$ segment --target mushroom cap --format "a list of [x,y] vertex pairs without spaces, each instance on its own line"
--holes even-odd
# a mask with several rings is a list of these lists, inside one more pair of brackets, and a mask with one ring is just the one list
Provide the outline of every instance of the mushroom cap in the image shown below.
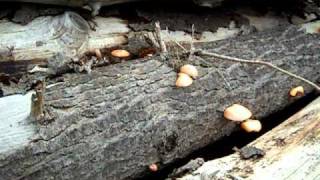
[[262,125],[260,121],[258,120],[249,120],[251,119],[247,120],[241,123],[241,128],[245,130],[245,131],[250,133],[251,132],[258,132],[262,129]]
[[183,73],[178,73],[178,77],[176,81],[176,86],[179,87],[185,87],[189,86],[193,83],[193,79],[188,75]]
[[189,64],[185,64],[187,65],[183,65],[180,69],[180,72],[183,73],[184,73],[192,77],[192,78],[196,78],[198,75],[198,71],[195,66]]
[[224,110],[224,117],[229,120],[234,121],[238,121],[240,122],[249,119],[252,115],[251,111],[247,108],[239,104],[234,104],[228,107]]
[[153,164],[149,165],[149,167],[150,171],[154,172],[158,171],[158,166],[156,164]]
[[111,53],[112,56],[122,58],[129,57],[130,55],[130,53],[126,50],[120,49],[116,49],[118,50],[113,50]]
[[290,95],[290,96],[294,97],[298,96],[302,96],[304,94],[304,90],[303,86],[298,86],[293,88],[292,88],[289,93]]

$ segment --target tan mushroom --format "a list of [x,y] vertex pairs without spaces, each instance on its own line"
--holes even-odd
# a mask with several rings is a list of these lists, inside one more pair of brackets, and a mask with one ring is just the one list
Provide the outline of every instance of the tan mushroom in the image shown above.
[[176,86],[179,87],[186,87],[190,86],[193,82],[193,80],[189,75],[182,73],[178,73],[178,77],[176,81]]
[[262,127],[262,125],[260,121],[258,120],[253,120],[249,119],[241,123],[241,128],[245,130],[245,131],[250,133],[251,132],[257,132],[261,131]]
[[291,97],[292,96],[293,97],[300,96],[304,95],[304,90],[303,86],[299,86],[292,88],[289,93]]
[[195,66],[188,64],[184,65],[180,68],[180,73],[184,73],[190,76],[195,79],[198,75],[198,72]]
[[251,111],[247,108],[239,104],[234,104],[228,107],[224,110],[224,117],[229,120],[234,121],[241,122],[250,118],[252,115]]
[[158,171],[158,167],[157,164],[154,163],[150,165],[149,166],[150,171],[154,172]]
[[125,58],[130,56],[130,53],[126,50],[120,49],[116,49],[118,50],[113,50],[111,53],[112,56],[120,58]]

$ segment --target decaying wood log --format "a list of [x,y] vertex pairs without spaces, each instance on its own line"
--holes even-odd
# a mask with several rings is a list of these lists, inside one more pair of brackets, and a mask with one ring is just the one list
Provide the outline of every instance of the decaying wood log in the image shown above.
[[184,180],[199,180],[222,179],[284,179],[288,180],[295,179],[319,179],[320,175],[320,146],[319,142],[320,138],[319,134],[320,132],[320,97],[309,105],[287,120],[278,126],[248,145],[246,147],[255,147],[261,149],[265,153],[264,157],[248,159],[243,159],[241,153],[249,153],[241,151],[225,157],[207,162],[194,172],[179,179]]
[[61,53],[68,57],[73,57],[76,55],[80,55],[89,50],[99,48],[105,48],[120,45],[126,43],[127,39],[125,36],[130,30],[127,25],[126,21],[116,18],[110,18],[96,17],[94,20],[99,28],[95,30],[90,29],[87,21],[77,14],[73,12],[67,12],[59,16],[40,17],[25,26],[13,23],[3,19],[0,24],[0,61],[12,60],[16,61],[23,60],[46,59],[50,59],[58,53]]
[[49,67],[51,73],[55,74],[59,70],[64,68],[68,63],[77,62],[86,52],[93,51],[96,49],[107,48],[120,45],[127,43],[127,35],[130,31],[127,24],[127,21],[117,18],[111,18],[95,17],[93,20],[98,28],[94,29],[90,28],[88,22],[79,15],[73,12],[65,12],[63,15],[42,17],[37,18],[25,26],[17,24],[4,20],[0,24],[0,75],[4,74],[19,75],[24,74],[32,69],[36,65],[44,65]]
[[[237,125],[223,119],[222,112],[225,107],[237,102],[249,107],[257,118],[263,117],[284,107],[293,101],[287,95],[289,88],[302,83],[267,68],[232,63],[216,59],[212,60],[197,58],[189,62],[197,66],[201,76],[188,88],[176,88],[174,84],[176,77],[175,69],[171,66],[173,59],[163,62],[157,56],[150,59],[129,61],[104,67],[95,68],[91,75],[72,73],[62,75],[63,82],[47,87],[45,95],[45,107],[52,120],[46,124],[24,120],[35,129],[34,134],[35,138],[18,146],[6,147],[5,151],[0,151],[0,179],[123,179],[134,178],[148,171],[148,165],[158,163],[160,168],[177,159],[184,157],[191,152],[219,139],[237,129]],[[195,47],[223,54],[248,59],[259,57],[297,74],[309,79],[314,82],[319,82],[320,78],[319,70],[320,64],[319,57],[320,37],[316,35],[305,34],[296,27],[290,26],[212,43],[199,44]],[[24,134],[22,127],[12,131],[9,126],[6,132],[13,134]],[[306,93],[310,92],[312,88],[306,87]]]

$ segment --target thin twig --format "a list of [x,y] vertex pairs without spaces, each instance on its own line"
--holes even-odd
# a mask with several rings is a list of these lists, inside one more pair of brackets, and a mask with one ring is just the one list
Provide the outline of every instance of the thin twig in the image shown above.
[[143,33],[143,36],[146,42],[150,45],[156,48],[159,48],[159,45],[157,41],[156,40],[155,34],[154,32],[151,34],[147,33]]
[[171,41],[173,42],[178,46],[185,52],[187,52],[189,51],[178,42],[174,39],[170,38]]
[[190,45],[189,60],[190,60],[192,56],[193,56],[195,51],[194,44],[194,33],[195,35],[194,30],[195,32],[194,28],[194,24],[192,24],[191,31],[191,38]]
[[174,48],[176,56],[178,60],[179,61],[180,61],[179,52],[176,46],[172,47]]
[[166,57],[168,52],[166,46],[166,45],[163,39],[161,32],[160,22],[158,20],[155,24],[155,31],[157,40],[160,47],[161,54],[165,56]]
[[263,61],[255,60],[247,60],[234,57],[227,56],[218,54],[217,53],[202,51],[204,50],[199,50],[195,52],[197,55],[208,56],[217,58],[230,61],[243,63],[254,64],[258,64],[267,66],[283,73],[288,75],[292,77],[300,80],[308,84],[313,87],[318,91],[320,92],[320,86],[302,77],[287,71],[274,65],[271,63]]
[[38,65],[35,65],[32,69],[28,71],[28,73],[32,73],[41,72],[48,73],[49,72],[49,68],[43,68]]

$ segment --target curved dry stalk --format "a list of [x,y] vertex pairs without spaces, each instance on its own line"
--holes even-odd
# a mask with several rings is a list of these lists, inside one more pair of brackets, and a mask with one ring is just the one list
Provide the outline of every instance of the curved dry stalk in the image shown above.
[[234,57],[232,57],[211,52],[207,52],[202,50],[197,50],[196,53],[198,55],[214,57],[225,60],[236,62],[252,64],[258,64],[267,66],[285,74],[286,74],[291,77],[298,79],[308,84],[313,87],[319,92],[320,92],[320,86],[302,77],[292,73],[288,71],[276,66],[271,63],[263,61],[257,60],[247,60]]
[[161,54],[165,56],[166,57],[168,52],[166,46],[166,45],[163,39],[161,32],[160,22],[158,21],[156,22],[155,23],[155,35],[159,45],[161,52]]

